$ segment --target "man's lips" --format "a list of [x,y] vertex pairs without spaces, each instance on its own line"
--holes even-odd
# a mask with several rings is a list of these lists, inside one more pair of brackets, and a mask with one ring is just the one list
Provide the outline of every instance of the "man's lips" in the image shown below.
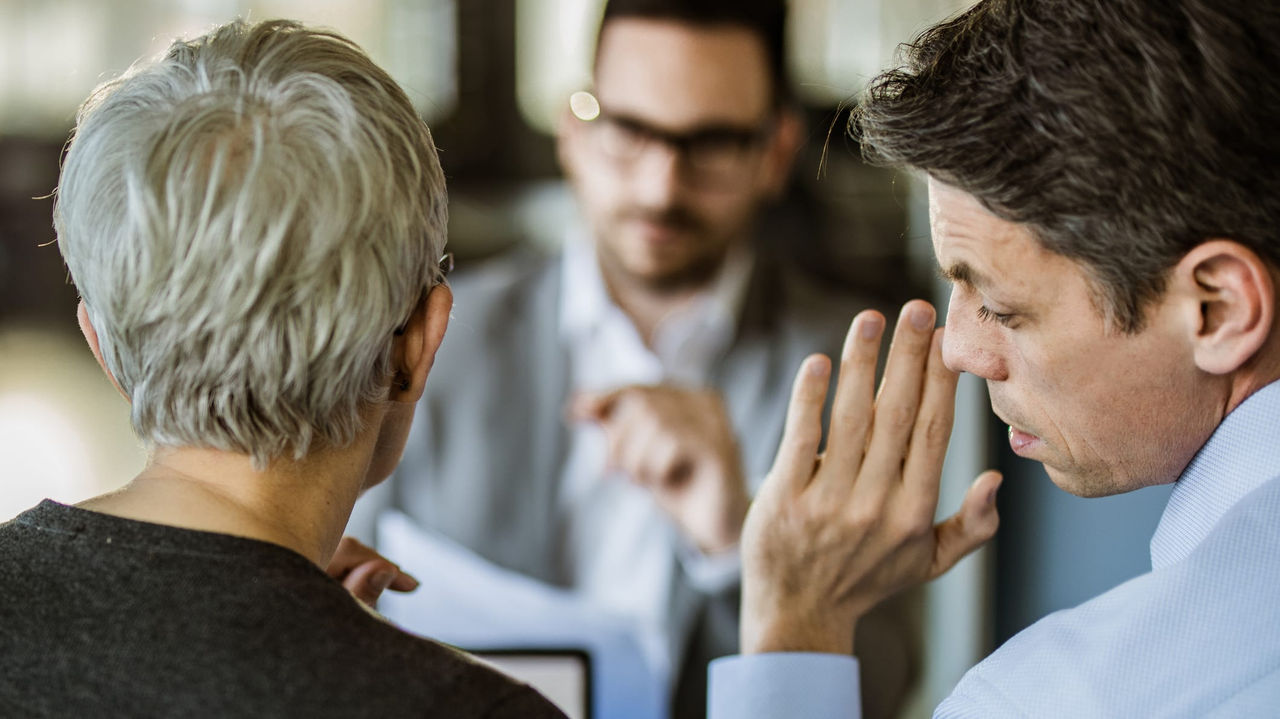
[[1008,422],[1000,412],[996,412],[997,417],[1008,426],[1008,437],[1011,449],[1016,454],[1023,456],[1030,453],[1043,444],[1043,440],[1038,436],[1021,429],[1014,423]]
[[1009,440],[1011,448],[1016,454],[1022,455],[1028,453],[1042,442],[1039,437],[1020,430],[1010,425],[1009,428]]
[[632,225],[647,241],[660,244],[671,243],[677,241],[685,236],[689,229],[686,224],[669,222],[644,218],[637,218],[630,221]]

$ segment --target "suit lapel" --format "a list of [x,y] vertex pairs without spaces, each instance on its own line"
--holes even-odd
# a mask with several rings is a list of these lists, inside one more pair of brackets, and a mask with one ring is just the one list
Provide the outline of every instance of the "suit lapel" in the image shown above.
[[[764,254],[757,254],[731,347],[717,369],[712,381],[724,398],[732,423],[740,437],[765,438],[780,434],[781,420],[785,415],[785,395],[780,404],[777,390],[779,373],[789,371],[784,365],[788,347],[786,328],[779,325],[785,298],[782,275]],[[754,490],[767,471],[776,447],[770,442],[754,441],[741,446],[748,481]]]
[[514,550],[523,554],[523,565],[537,570],[529,572],[546,581],[563,584],[568,575],[558,558],[562,555],[558,526],[562,524],[557,507],[568,436],[561,419],[568,392],[569,356],[559,333],[559,309],[562,275],[559,262],[550,262],[545,270],[537,275],[520,305],[512,308],[515,344],[509,349],[524,362],[511,363],[521,368],[519,374],[510,378],[512,400],[523,398],[525,406],[507,416],[521,424],[499,435],[517,439],[524,445],[517,451],[501,447],[512,459],[511,471],[521,472],[529,485],[521,496],[533,506],[522,507],[513,519],[524,525],[523,531],[513,532],[509,536],[538,539]]

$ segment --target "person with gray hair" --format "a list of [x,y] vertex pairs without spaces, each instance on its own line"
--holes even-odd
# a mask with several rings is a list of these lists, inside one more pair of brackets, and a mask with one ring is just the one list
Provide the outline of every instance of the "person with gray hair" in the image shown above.
[[87,342],[112,382],[130,400],[132,426],[151,452],[147,466],[122,489],[70,507],[47,500],[0,527],[0,714],[29,716],[108,715],[553,717],[561,714],[536,692],[444,645],[408,635],[379,619],[326,573],[358,494],[389,475],[403,448],[412,415],[448,321],[452,298],[438,264],[445,242],[446,192],[431,135],[402,90],[355,45],[339,35],[280,20],[250,25],[239,20],[170,47],[166,55],[98,88],[82,107],[63,170],[54,214],[59,246],[82,297],[77,316]]

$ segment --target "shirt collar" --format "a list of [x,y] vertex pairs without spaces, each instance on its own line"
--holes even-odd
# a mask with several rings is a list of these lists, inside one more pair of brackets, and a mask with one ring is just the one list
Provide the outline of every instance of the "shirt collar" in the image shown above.
[[581,231],[574,231],[567,237],[561,257],[562,277],[559,312],[561,333],[567,339],[582,336],[603,323],[609,310],[613,305],[599,268],[593,244]]
[[1267,482],[1280,476],[1280,380],[1255,392],[1225,417],[1179,478],[1151,542],[1152,568],[1161,568],[1185,559],[1210,532],[1218,521],[1247,495]]
[[[702,320],[707,326],[721,330],[731,335],[741,311],[747,291],[754,259],[752,254],[742,243],[730,250],[708,290],[696,302],[692,309],[702,313]],[[726,337],[727,342],[732,337]]]

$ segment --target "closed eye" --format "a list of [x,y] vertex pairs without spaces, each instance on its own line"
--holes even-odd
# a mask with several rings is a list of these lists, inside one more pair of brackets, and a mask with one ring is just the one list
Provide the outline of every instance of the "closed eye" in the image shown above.
[[991,310],[984,305],[980,305],[977,310],[977,314],[980,320],[985,321],[994,321],[1002,325],[1007,327],[1015,316],[1014,314],[999,313]]

